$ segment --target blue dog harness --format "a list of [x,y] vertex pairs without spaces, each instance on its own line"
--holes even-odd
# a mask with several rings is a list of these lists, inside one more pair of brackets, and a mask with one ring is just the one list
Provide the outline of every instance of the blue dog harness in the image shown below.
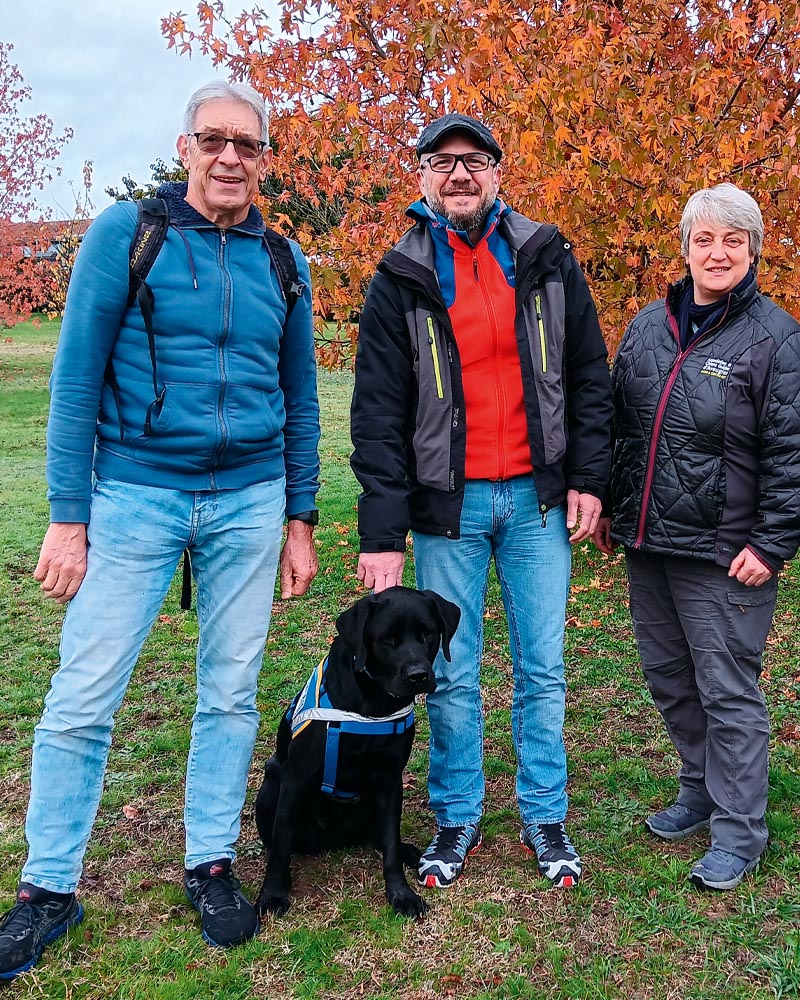
[[358,800],[358,793],[343,791],[336,788],[339,740],[341,733],[373,736],[402,734],[414,724],[414,707],[412,703],[390,715],[382,717],[370,717],[337,709],[331,704],[326,685],[326,673],[328,662],[327,655],[318,665],[302,690],[295,698],[286,714],[291,730],[292,740],[314,721],[325,721],[327,729],[323,777],[321,791],[339,799]]

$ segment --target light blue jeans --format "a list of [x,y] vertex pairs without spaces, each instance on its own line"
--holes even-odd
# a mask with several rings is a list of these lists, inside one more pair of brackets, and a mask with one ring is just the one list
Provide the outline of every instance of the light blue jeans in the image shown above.
[[86,577],[67,610],[62,631],[59,670],[54,675],[34,741],[30,800],[26,824],[29,853],[21,879],[54,892],[74,892],[81,873],[83,857],[99,803],[115,714],[122,701],[141,647],[158,613],[184,548],[191,549],[200,637],[197,654],[197,696],[187,767],[184,819],[187,867],[224,857],[234,858],[249,767],[259,722],[256,700],[257,681],[270,619],[285,503],[285,480],[229,491],[191,493],[98,479],[92,497]]
[[563,822],[567,811],[567,771],[563,734],[565,687],[563,651],[565,616],[571,566],[571,555],[564,507],[550,509],[543,528],[533,477],[527,476],[500,482],[473,480],[466,485],[458,540],[414,532],[414,554],[418,588],[434,590],[461,607],[461,620],[450,647],[452,660],[449,664],[440,652],[435,662],[437,690],[426,698],[430,727],[429,801],[440,828],[479,822],[484,801],[483,748],[484,733],[479,672],[483,653],[483,619],[490,559],[494,558],[509,626],[514,682],[512,706],[512,733],[517,759],[516,794],[523,824]]

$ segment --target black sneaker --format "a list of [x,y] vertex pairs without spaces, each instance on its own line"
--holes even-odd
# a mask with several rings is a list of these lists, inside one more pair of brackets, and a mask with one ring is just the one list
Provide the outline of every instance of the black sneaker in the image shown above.
[[83,919],[84,911],[74,894],[56,894],[24,882],[19,885],[16,904],[0,919],[0,980],[10,980],[36,965],[45,947],[67,932],[69,927],[79,923]]
[[467,857],[478,850],[482,842],[482,837],[477,824],[468,824],[460,826],[440,828],[427,849],[421,856],[419,864],[419,883],[425,886],[443,888],[452,884],[461,874],[465,866]]
[[581,859],[568,837],[563,822],[550,824],[530,824],[524,827],[520,834],[520,841],[525,850],[536,855],[541,874],[557,887],[574,887],[579,882],[582,872]]
[[201,914],[202,938],[213,947],[227,948],[247,941],[256,935],[260,928],[255,909],[240,891],[240,883],[231,873],[231,859],[225,858],[196,866],[193,870],[184,870],[184,885],[190,903]]

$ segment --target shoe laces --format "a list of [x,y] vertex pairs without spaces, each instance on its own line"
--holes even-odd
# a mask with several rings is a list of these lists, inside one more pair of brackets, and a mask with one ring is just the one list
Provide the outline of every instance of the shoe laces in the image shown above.
[[476,827],[471,824],[461,826],[440,828],[426,854],[441,853],[448,851],[453,851],[460,854],[465,852],[474,836]]
[[231,874],[203,878],[194,876],[198,887],[198,893],[202,906],[210,913],[217,913],[225,909],[241,909],[241,904],[238,892],[240,885],[239,880]]
[[540,854],[556,851],[562,854],[577,854],[568,837],[563,823],[533,825],[527,828],[528,835]]
[[0,936],[6,936],[18,941],[24,936],[35,926],[36,906],[28,902],[18,901],[0,920]]
[[730,867],[747,860],[740,856],[720,848],[712,848],[702,860],[704,864],[709,861],[714,862],[720,862]]

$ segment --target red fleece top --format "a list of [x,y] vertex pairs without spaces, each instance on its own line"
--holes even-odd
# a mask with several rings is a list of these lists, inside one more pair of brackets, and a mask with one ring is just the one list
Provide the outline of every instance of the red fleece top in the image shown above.
[[524,405],[521,369],[514,326],[515,312],[515,291],[508,283],[502,269],[489,249],[485,235],[475,247],[470,247],[451,230],[447,237],[454,254],[455,298],[449,312],[461,361],[466,417],[466,442],[465,475],[467,479],[503,480],[532,472],[532,466]]

